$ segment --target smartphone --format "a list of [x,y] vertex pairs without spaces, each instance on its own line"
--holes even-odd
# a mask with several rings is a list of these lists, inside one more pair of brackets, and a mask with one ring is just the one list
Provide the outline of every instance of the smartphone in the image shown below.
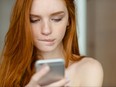
[[37,60],[35,63],[36,72],[40,70],[42,66],[42,65],[46,64],[50,67],[50,71],[38,82],[41,86],[43,85],[47,85],[51,83],[55,82],[62,79],[63,78],[64,78],[65,69],[64,60],[65,59],[59,58],[57,59],[51,59],[41,60]]

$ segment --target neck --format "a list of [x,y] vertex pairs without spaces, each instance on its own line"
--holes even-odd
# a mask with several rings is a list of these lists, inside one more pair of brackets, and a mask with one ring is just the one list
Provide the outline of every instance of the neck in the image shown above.
[[64,49],[62,44],[60,44],[55,50],[48,52],[43,52],[42,55],[44,59],[48,59],[57,58],[64,58]]

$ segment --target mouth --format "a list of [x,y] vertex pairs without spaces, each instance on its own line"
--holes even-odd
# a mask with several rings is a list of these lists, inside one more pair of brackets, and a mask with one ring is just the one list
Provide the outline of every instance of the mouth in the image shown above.
[[46,46],[53,46],[55,43],[55,39],[39,39],[40,43],[41,41],[43,45],[44,44]]
[[56,40],[54,39],[39,39],[39,41],[48,42],[52,42]]

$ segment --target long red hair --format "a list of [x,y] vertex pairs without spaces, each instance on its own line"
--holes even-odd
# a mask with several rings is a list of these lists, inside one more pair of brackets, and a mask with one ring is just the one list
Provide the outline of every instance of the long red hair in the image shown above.
[[[11,18],[9,29],[6,35],[5,39],[5,43],[2,55],[0,67],[0,87],[22,87],[26,85],[29,81],[31,77],[34,73],[34,63],[36,59],[36,54],[37,50],[33,45],[33,38],[31,34],[30,15],[29,16],[32,3],[33,0],[17,0],[15,4]],[[74,1],[72,0],[64,0],[66,4],[69,14],[69,22],[70,24],[66,32],[66,34],[63,40],[63,43],[65,51],[65,56],[66,65],[64,66],[68,67],[69,61],[77,61],[81,59],[79,52],[77,36],[76,31],[76,19],[75,14],[76,16]],[[77,55],[77,57],[76,57],[73,55]]]

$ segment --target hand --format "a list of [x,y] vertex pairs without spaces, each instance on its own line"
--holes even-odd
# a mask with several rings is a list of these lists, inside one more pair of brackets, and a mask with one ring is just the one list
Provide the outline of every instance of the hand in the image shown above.
[[[44,76],[48,73],[50,69],[49,66],[46,65],[42,67],[42,69],[33,75],[30,81],[25,87],[40,87],[42,86],[38,83],[42,78]],[[52,87],[59,86],[57,87],[64,86],[69,82],[69,81],[65,78],[61,80],[45,86],[43,87]]]

